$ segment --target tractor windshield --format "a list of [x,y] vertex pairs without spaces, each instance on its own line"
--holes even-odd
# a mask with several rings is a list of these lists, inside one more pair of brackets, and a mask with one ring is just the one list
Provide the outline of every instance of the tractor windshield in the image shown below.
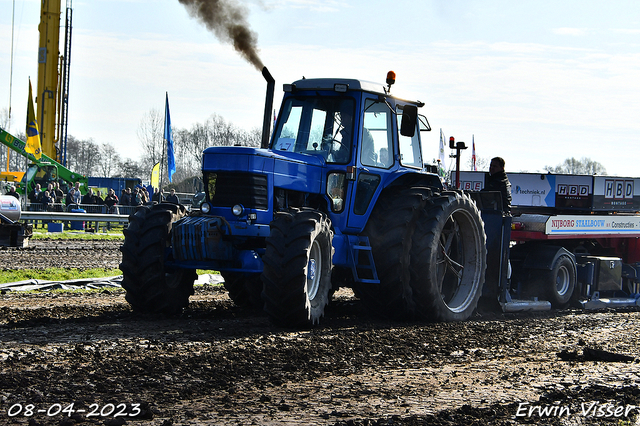
[[351,156],[351,149],[354,131],[353,126],[353,119],[355,111],[355,102],[352,98],[332,97],[290,97],[284,101],[279,122],[273,142],[272,149],[282,151],[294,152],[321,156],[329,163],[337,163],[346,164]]

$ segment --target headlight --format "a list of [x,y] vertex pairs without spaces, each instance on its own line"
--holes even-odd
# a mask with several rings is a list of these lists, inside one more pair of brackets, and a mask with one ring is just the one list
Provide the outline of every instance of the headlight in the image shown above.
[[208,214],[211,210],[211,205],[207,202],[205,202],[201,204],[201,209],[202,213]]
[[234,216],[239,216],[243,213],[244,209],[243,206],[238,204],[239,205],[234,205],[232,208],[232,212]]

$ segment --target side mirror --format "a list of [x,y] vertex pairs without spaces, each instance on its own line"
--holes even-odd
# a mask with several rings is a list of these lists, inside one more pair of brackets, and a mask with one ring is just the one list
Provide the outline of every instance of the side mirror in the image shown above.
[[411,137],[415,135],[418,113],[418,108],[414,105],[404,105],[402,108],[403,112],[401,122],[401,127],[400,132],[402,136]]

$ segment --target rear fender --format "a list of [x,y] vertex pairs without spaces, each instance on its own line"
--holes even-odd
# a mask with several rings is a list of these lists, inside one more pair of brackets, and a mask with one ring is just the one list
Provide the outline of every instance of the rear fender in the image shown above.
[[542,245],[536,245],[530,248],[522,264],[522,268],[533,269],[552,270],[556,261],[560,256],[565,255],[572,259],[575,268],[576,261],[574,255],[562,246]]

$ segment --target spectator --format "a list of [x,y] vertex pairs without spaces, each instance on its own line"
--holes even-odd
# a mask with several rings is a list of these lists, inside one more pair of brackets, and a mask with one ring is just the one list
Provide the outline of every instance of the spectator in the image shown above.
[[511,184],[504,169],[505,165],[505,160],[499,156],[491,159],[488,178],[486,179],[483,191],[497,191],[501,192],[502,200],[502,207],[504,215],[510,215],[512,198],[511,191]]
[[92,205],[90,204],[95,204],[94,201],[93,191],[92,188],[89,188],[87,194],[85,194],[82,198],[81,203],[83,204]]
[[[101,198],[95,196],[92,188],[89,188],[87,194],[85,194],[82,198],[82,204],[85,205],[95,205],[97,200],[101,200]],[[98,228],[98,222],[95,222],[95,225],[92,232],[95,232]],[[94,213],[98,210],[92,209],[88,209],[85,207],[89,213]],[[89,224],[89,222],[86,223]]]
[[93,196],[93,204],[99,205],[103,205],[104,203],[104,201],[101,196],[101,193],[98,189],[95,194]]
[[154,192],[151,200],[157,203],[165,202],[166,200],[161,190],[154,188]]
[[41,186],[40,184],[36,184],[34,189],[29,195],[29,199],[31,203],[37,203],[41,202],[40,199],[42,195]]
[[14,197],[19,200],[20,200],[20,196],[19,195],[16,191],[14,186],[12,185],[10,185],[8,190],[7,195],[13,196]]
[[143,197],[140,188],[136,187],[133,192],[131,196],[131,205],[134,206],[138,206],[143,204]]
[[147,204],[150,200],[150,196],[146,187],[142,187],[141,192],[142,198],[142,202],[143,204]]
[[172,188],[170,191],[170,194],[167,196],[166,201],[170,203],[177,204],[179,204],[179,199],[175,193],[175,189]]
[[131,189],[127,187],[128,188],[123,189],[121,194],[120,201],[120,205],[124,205],[126,206],[131,205]]
[[64,198],[64,193],[60,187],[60,186],[59,182],[55,182],[54,185],[54,191],[53,195],[55,196],[55,202],[58,203],[62,203]]
[[[104,200],[105,205],[107,210],[107,214],[119,214],[119,209],[117,205],[119,201],[115,192],[112,188],[108,190],[108,193]],[[107,229],[111,230],[111,222],[107,222]]]
[[50,199],[52,200],[51,205],[52,206],[47,206],[47,210],[52,211],[56,211],[58,210],[56,205],[54,204],[58,203],[58,198],[57,200],[55,189],[55,185],[57,182],[53,183],[49,183],[47,186],[47,191],[49,194]]
[[43,205],[45,210],[50,211],[52,210],[54,202],[53,198],[50,195],[49,190],[45,191],[41,197],[41,201],[40,201]]
[[71,188],[68,193],[65,199],[65,203],[67,207],[67,208],[71,205],[76,204],[74,200],[75,196],[75,189],[73,188]]
[[108,214],[119,214],[119,211],[117,205],[119,200],[113,189],[109,189],[108,193],[104,200],[104,204],[106,205]]
[[80,183],[76,181],[73,194],[73,203],[76,204],[80,204],[81,202],[82,196],[80,188]]

